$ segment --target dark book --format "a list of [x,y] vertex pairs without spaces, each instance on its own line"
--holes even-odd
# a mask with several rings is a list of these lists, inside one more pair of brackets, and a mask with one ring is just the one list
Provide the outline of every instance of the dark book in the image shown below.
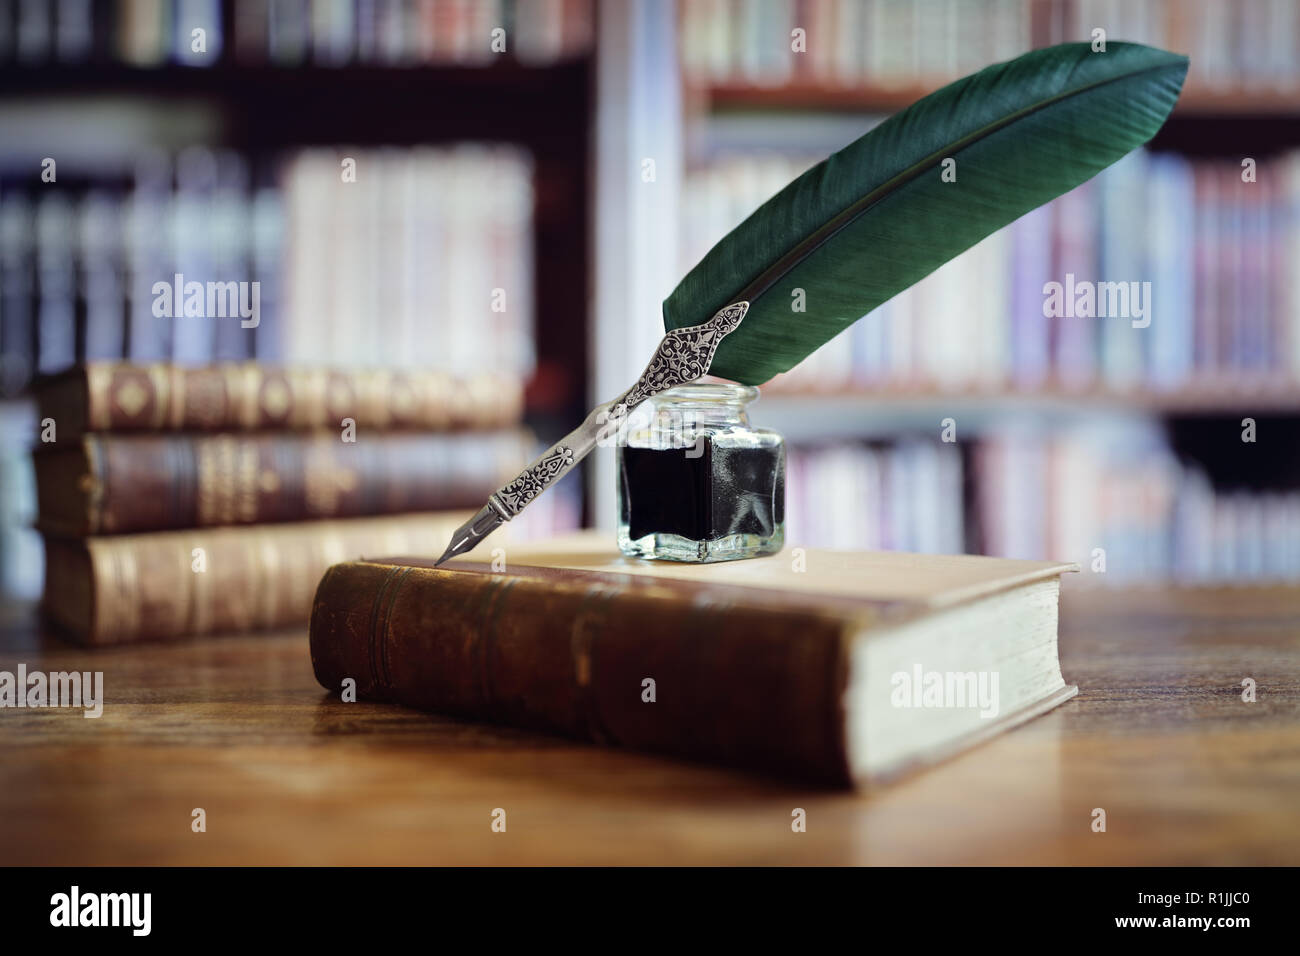
[[1060,564],[977,557],[810,551],[710,566],[625,560],[587,536],[586,547],[560,547],[528,553],[512,548],[508,570],[455,561],[439,570],[415,558],[352,562],[331,567],[319,585],[311,615],[310,646],[317,681],[335,694],[351,679],[360,697],[600,742],[838,785],[877,780],[935,760],[1052,708],[1077,692],[1061,679],[1056,638]]
[[314,593],[322,573],[342,556],[358,557],[400,549],[431,550],[439,548],[469,513],[455,512],[307,522],[268,526],[162,532],[77,539],[46,538],[45,614],[78,643],[104,645],[175,639],[199,635],[306,626]]
[[459,378],[444,373],[389,370],[346,371],[326,369],[279,368],[251,363],[231,363],[189,367],[165,363],[91,362],[44,380],[36,390],[41,418],[54,418],[61,441],[89,432],[226,431],[340,429],[345,418],[354,420],[359,431],[485,429],[516,425],[522,417],[522,385],[501,374]]
[[340,433],[176,435],[83,435],[80,439],[44,445],[34,454],[41,530],[67,536],[137,532],[477,507],[529,457],[534,442],[528,431],[515,430],[438,434],[358,434],[356,442],[343,441]]

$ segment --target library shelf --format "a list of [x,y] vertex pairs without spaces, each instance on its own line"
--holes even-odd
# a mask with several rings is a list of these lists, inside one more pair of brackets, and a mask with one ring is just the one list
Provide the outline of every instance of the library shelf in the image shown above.
[[[935,76],[932,80],[860,84],[800,80],[774,85],[728,82],[712,84],[686,84],[687,100],[699,107],[714,111],[735,109],[773,111],[810,109],[837,112],[892,112],[902,109],[955,79]],[[1174,110],[1174,117],[1232,115],[1287,116],[1300,112],[1300,89],[1193,86],[1184,90]]]
[[585,414],[588,364],[585,311],[573,307],[574,290],[588,288],[590,131],[594,105],[592,56],[580,55],[535,65],[504,56],[480,63],[399,66],[242,63],[226,60],[204,68],[169,64],[145,67],[103,62],[73,63],[48,62],[0,67],[0,101],[38,101],[54,109],[74,109],[104,97],[151,103],[209,103],[223,119],[220,144],[252,157],[276,157],[291,149],[313,146],[404,146],[472,141],[517,143],[530,151],[534,164],[534,295],[537,326],[550,334],[536,336],[538,369],[526,392],[529,417],[548,438],[556,428],[552,421],[567,422]]
[[[269,149],[313,143],[353,142],[398,145],[469,139],[552,142],[574,132],[566,117],[582,124],[590,97],[590,61],[581,58],[536,67],[505,59],[481,66],[350,66],[346,67],[219,64],[211,67],[135,67],[119,64],[8,66],[0,68],[0,98],[78,99],[111,96],[141,97],[154,100],[201,99],[227,107],[236,122],[236,133],[246,142],[231,144],[252,149]],[[575,108],[556,110],[564,102]]]
[[1247,390],[1239,387],[1194,387],[1166,391],[1101,389],[959,390],[912,388],[850,389],[818,391],[765,387],[753,412],[755,422],[782,432],[793,441],[886,436],[914,428],[938,428],[941,420],[948,417],[977,426],[1027,419],[1061,422],[1120,416],[1172,417],[1271,416],[1300,417],[1300,386],[1295,383]]

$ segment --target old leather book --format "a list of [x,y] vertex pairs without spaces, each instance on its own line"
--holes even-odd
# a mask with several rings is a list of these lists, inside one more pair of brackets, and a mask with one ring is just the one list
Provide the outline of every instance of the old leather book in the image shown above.
[[350,562],[330,568],[320,583],[310,618],[311,655],[318,682],[337,694],[351,678],[360,696],[458,716],[839,785],[878,780],[932,761],[1037,715],[1077,693],[1062,679],[1057,652],[1058,576],[1072,565],[965,556],[804,551],[718,565],[677,565],[620,558],[605,539],[582,538],[551,549],[499,553],[496,567],[456,561],[439,570],[416,558]]
[[75,639],[90,646],[173,639],[204,634],[306,626],[313,596],[322,573],[337,561],[400,549],[436,548],[469,514],[462,512],[296,523],[257,527],[192,530],[74,539],[46,538],[45,615]]
[[41,418],[55,421],[59,440],[73,439],[86,432],[131,431],[139,432],[339,429],[344,418],[352,418],[361,431],[404,430],[492,429],[519,423],[523,407],[522,383],[510,377],[488,374],[458,378],[438,371],[367,370],[347,371],[319,368],[280,368],[253,363],[231,363],[191,367],[163,363],[89,362],[44,380],[36,390]]
[[477,507],[530,453],[533,438],[526,431],[514,429],[487,433],[407,434],[358,434],[355,442],[343,441],[339,432],[259,434],[91,435],[40,447],[34,456],[37,479],[39,523],[42,530],[68,536],[122,533]]

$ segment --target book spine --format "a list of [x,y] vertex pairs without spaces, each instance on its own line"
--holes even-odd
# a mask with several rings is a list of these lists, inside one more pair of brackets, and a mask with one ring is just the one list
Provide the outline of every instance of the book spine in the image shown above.
[[310,646],[315,677],[324,688],[336,694],[350,677],[359,696],[463,717],[774,773],[841,783],[848,782],[842,702],[847,676],[845,624],[816,614],[706,604],[660,590],[387,565],[354,562],[331,568],[321,581],[311,611]]
[[201,531],[194,530],[73,540],[46,537],[46,614],[76,639],[88,645],[108,645],[304,625],[309,616],[312,598],[323,571],[336,562],[375,553],[435,553],[467,513],[447,513]]
[[36,515],[36,490],[29,449],[36,437],[37,428],[33,407],[24,400],[0,400],[0,593],[4,598],[29,600],[39,596],[41,584],[41,554],[39,537],[32,528]]
[[35,260],[39,297],[36,331],[36,352],[37,370],[43,374],[59,372],[73,365],[77,359],[77,312],[75,271],[72,264],[75,237],[73,208],[69,199],[61,193],[48,193],[37,202],[35,216]]
[[85,436],[77,453],[55,451],[35,457],[41,493],[41,521],[44,528],[74,534],[120,533],[477,507],[527,457],[530,444],[524,431],[430,436],[376,436],[349,443],[330,433],[305,436]]
[[523,405],[521,384],[507,376],[487,374],[461,379],[434,372],[409,373],[381,370],[347,373],[338,371],[270,368],[244,362],[186,369],[166,364],[94,363],[85,368],[81,403],[87,431],[189,430],[193,431],[340,428],[344,418],[352,418],[360,429],[378,430],[474,428],[483,429],[510,426],[520,419]]
[[175,274],[174,251],[170,244],[169,224],[174,224],[174,199],[171,185],[173,173],[170,160],[158,153],[149,153],[136,162],[135,185],[124,210],[126,281],[128,293],[127,347],[125,356],[140,363],[167,359],[172,353],[173,330],[170,322],[162,321],[154,314],[155,284]]
[[7,191],[0,199],[0,357],[0,394],[6,397],[20,394],[32,379],[37,363],[34,305],[36,301],[35,245],[32,233],[33,218],[32,203],[21,192]]
[[1055,361],[1056,371],[1062,385],[1068,389],[1086,389],[1096,384],[1098,348],[1097,320],[1092,316],[1076,314],[1079,303],[1075,299],[1076,282],[1092,282],[1097,273],[1095,201],[1097,188],[1094,182],[1088,182],[1063,195],[1054,204],[1056,235],[1054,278],[1064,286],[1064,315],[1056,319]]
[[124,353],[125,341],[126,292],[123,282],[123,267],[119,259],[122,241],[121,202],[108,190],[92,190],[82,202],[79,211],[78,244],[78,281],[84,304],[84,358],[93,360],[118,358]]

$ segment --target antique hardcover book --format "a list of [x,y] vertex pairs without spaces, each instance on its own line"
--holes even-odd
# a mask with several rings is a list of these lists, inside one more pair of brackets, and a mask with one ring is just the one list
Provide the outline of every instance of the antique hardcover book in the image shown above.
[[35,454],[40,527],[47,532],[72,536],[247,524],[475,507],[529,455],[533,437],[524,430],[438,434],[358,433],[354,442],[344,441],[338,432],[192,435],[133,435],[91,434],[40,447]]
[[283,627],[306,627],[314,592],[323,572],[335,562],[400,550],[436,548],[468,514],[452,512],[249,527],[178,531],[74,539],[46,538],[45,615],[82,644],[107,645]]
[[93,431],[204,431],[340,429],[344,418],[353,418],[359,430],[443,430],[465,428],[488,429],[516,424],[522,416],[522,384],[514,377],[491,374],[459,378],[437,371],[366,370],[346,371],[317,368],[279,368],[252,363],[232,363],[189,367],[164,363],[89,362],[42,381],[36,391],[42,419],[54,419],[60,441]]
[[351,677],[360,696],[444,713],[837,785],[876,781],[938,759],[1049,710],[1077,693],[1062,679],[1057,650],[1059,576],[1073,565],[980,557],[807,550],[717,565],[682,565],[621,558],[606,539],[585,536],[532,553],[511,548],[506,567],[455,561],[439,569],[419,559],[357,561],[330,567],[319,585],[311,615],[310,646],[319,684],[336,694]]

